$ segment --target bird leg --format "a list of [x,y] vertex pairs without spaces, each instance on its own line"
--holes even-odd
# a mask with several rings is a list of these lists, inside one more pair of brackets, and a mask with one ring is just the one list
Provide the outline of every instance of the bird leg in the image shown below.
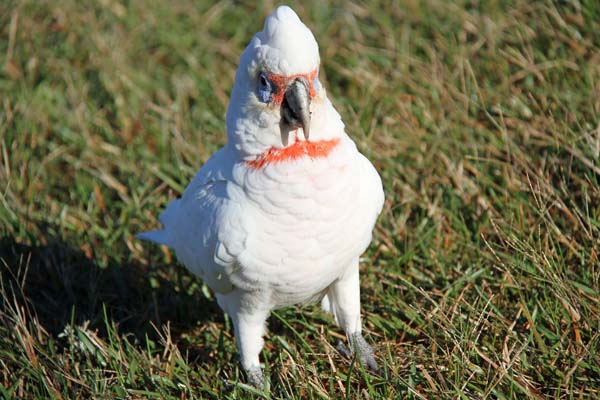
[[264,378],[259,359],[259,355],[263,345],[263,336],[265,332],[265,323],[270,310],[248,306],[251,302],[244,301],[244,295],[233,291],[231,295],[222,295],[218,296],[219,303],[232,319],[237,345],[240,355],[241,364],[246,374],[249,383],[254,386],[260,389],[264,388]]
[[350,348],[341,342],[337,344],[337,349],[345,356],[350,357],[357,351],[362,365],[369,368],[374,371],[378,371],[378,366],[373,348],[368,344],[362,335],[361,330],[360,301],[360,287],[359,282],[358,259],[355,259],[352,266],[348,269],[346,273],[331,285],[327,295],[322,302],[323,306],[334,314],[335,319],[339,326],[343,328],[349,341]]
[[265,330],[265,321],[269,312],[255,311],[251,313],[239,311],[233,321],[236,339],[240,355],[241,363],[246,373],[249,383],[258,388],[263,388],[264,383],[264,379],[259,360],[259,355],[263,345],[263,337]]

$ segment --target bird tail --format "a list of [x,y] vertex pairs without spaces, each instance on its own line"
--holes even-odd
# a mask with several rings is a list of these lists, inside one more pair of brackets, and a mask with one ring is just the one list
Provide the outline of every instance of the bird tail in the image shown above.
[[159,219],[163,226],[163,230],[156,230],[138,233],[135,236],[137,239],[149,241],[159,244],[165,245],[173,248],[169,232],[169,228],[173,223],[176,212],[179,205],[179,198],[170,202],[164,211],[160,214]]
[[167,232],[164,228],[163,230],[157,230],[142,232],[135,235],[137,239],[149,241],[159,244],[166,245],[171,247]]

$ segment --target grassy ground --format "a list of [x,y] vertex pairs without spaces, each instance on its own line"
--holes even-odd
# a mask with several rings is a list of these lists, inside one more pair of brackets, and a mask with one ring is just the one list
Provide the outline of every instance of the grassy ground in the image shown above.
[[[364,371],[354,361],[343,359],[333,346],[341,333],[317,307],[281,310],[270,317],[264,357],[272,398],[410,398],[529,398],[576,399],[600,397],[600,28],[599,1],[484,1],[402,0],[399,4],[328,2],[294,6],[320,42],[323,79],[353,138],[382,173],[387,199],[374,239],[362,263],[362,298],[367,339],[375,344],[383,370],[381,377]],[[231,326],[220,312],[207,288],[188,274],[166,250],[134,241],[133,233],[157,226],[156,215],[168,200],[180,193],[197,168],[225,141],[224,116],[239,54],[275,4],[223,2],[213,5],[198,1],[6,1],[0,3],[0,398],[248,398],[252,395],[239,370]]]

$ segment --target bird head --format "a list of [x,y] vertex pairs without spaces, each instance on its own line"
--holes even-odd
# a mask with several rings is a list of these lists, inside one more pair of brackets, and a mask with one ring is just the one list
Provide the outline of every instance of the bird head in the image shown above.
[[241,56],[227,114],[227,127],[229,140],[246,155],[258,154],[271,147],[283,147],[299,140],[309,141],[313,136],[311,118],[314,112],[326,99],[325,92],[319,81],[319,54],[318,45],[312,33],[300,20],[294,11],[286,6],[280,6],[266,18],[263,30],[255,35]]

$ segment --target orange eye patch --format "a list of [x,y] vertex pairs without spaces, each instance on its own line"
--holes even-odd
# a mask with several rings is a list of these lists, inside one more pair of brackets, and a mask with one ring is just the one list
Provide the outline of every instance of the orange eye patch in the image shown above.
[[266,74],[269,80],[273,86],[272,103],[277,104],[281,104],[283,100],[285,93],[285,88],[293,81],[298,78],[304,78],[308,82],[309,88],[309,94],[312,100],[316,95],[316,89],[314,83],[318,73],[317,68],[309,73],[305,74],[283,75],[268,73]]

